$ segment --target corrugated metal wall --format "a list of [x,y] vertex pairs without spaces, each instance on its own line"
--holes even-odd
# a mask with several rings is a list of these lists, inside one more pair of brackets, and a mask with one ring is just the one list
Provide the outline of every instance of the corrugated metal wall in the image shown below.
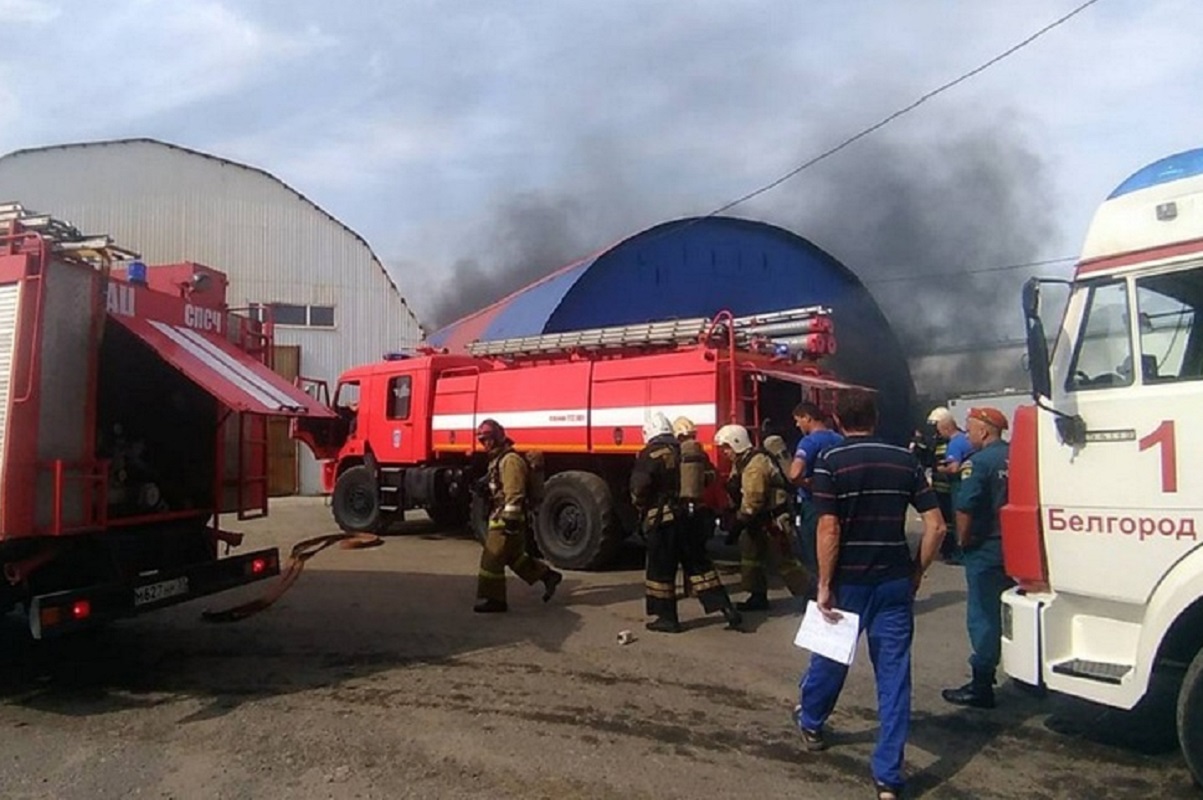
[[[265,172],[148,139],[24,150],[0,158],[0,200],[20,201],[29,208],[68,220],[90,233],[109,233],[123,246],[140,251],[148,263],[200,262],[228,273],[230,306],[274,302],[335,306],[335,329],[277,328],[277,343],[301,346],[301,373],[331,381],[347,366],[379,358],[385,352],[415,345],[421,339],[420,325],[364,240],[286,185]],[[311,455],[301,453],[301,491],[311,494],[320,490],[319,470]]]

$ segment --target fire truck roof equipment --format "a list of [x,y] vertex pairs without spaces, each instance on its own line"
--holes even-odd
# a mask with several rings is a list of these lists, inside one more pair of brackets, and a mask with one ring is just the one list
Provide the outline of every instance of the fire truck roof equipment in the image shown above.
[[650,320],[709,318],[722,308],[738,316],[769,310],[821,305],[833,309],[832,316],[840,329],[839,352],[824,362],[840,379],[879,390],[883,436],[903,442],[909,435],[914,392],[907,361],[894,333],[869,292],[849,269],[811,242],[784,229],[756,221],[725,217],[708,217],[667,222],[637,234],[596,255],[564,267],[525,288],[430,335],[429,344],[456,352],[466,352],[468,344],[645,323]]

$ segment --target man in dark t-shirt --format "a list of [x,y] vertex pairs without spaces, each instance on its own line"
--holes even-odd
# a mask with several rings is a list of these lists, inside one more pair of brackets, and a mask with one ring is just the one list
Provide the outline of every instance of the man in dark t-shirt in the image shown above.
[[[811,493],[818,513],[819,611],[829,618],[838,619],[839,609],[859,615],[860,630],[866,633],[876,677],[881,730],[872,758],[872,770],[879,797],[885,800],[899,796],[903,786],[904,751],[909,728],[911,683],[910,654],[914,628],[913,599],[924,573],[937,556],[946,527],[924,472],[913,453],[873,437],[878,417],[873,394],[861,390],[843,393],[837,405],[837,420],[847,436],[844,442],[826,450],[816,461]],[[846,676],[847,666],[814,653],[800,684],[801,699],[794,718],[808,749],[824,748],[823,727],[836,704]],[[907,510],[911,505],[923,515],[924,533],[917,558],[912,558],[905,533]]]

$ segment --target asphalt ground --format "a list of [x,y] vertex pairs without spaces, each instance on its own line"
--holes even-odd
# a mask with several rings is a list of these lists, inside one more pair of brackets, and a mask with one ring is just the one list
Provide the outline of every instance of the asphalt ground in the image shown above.
[[[633,548],[611,572],[570,574],[551,604],[511,576],[509,614],[484,617],[471,613],[479,545],[415,517],[377,549],[324,552],[311,561],[296,586],[268,611],[239,623],[218,626],[201,621],[199,612],[258,595],[263,585],[174,607],[64,641],[32,643],[16,617],[0,630],[0,798],[549,798],[872,798],[868,761],[876,732],[875,694],[863,642],[832,723],[828,752],[806,753],[789,720],[807,655],[792,645],[800,611],[777,584],[772,612],[749,616],[748,633],[727,632],[720,617],[704,617],[693,598],[681,601],[684,634],[645,633],[639,552]],[[971,798],[1203,797],[1192,782],[1174,742],[1172,680],[1135,712],[1119,712],[1064,698],[1037,698],[1005,683],[995,711],[955,709],[941,701],[939,691],[967,679],[963,577],[956,567],[935,565],[919,597],[914,652],[914,711],[908,755],[909,797]],[[250,547],[274,543],[285,550],[301,538],[334,531],[328,511],[318,499],[274,501],[271,518],[244,525]],[[735,563],[722,564],[728,585],[736,584]],[[633,643],[617,644],[622,630],[633,631]]]

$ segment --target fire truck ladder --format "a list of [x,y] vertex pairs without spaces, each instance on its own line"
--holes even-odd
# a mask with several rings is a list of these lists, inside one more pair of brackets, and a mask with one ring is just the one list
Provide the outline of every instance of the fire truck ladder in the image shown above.
[[781,338],[831,330],[830,308],[816,305],[776,312],[732,318],[727,312],[714,318],[702,317],[625,325],[496,340],[474,342],[468,345],[469,353],[475,356],[515,357],[545,355],[578,351],[595,352],[635,348],[675,347],[703,343],[748,348],[758,339],[771,341]]
[[0,203],[0,229],[15,232],[29,232],[38,234],[47,242],[52,251],[75,259],[96,263],[109,263],[115,260],[131,260],[139,257],[137,253],[115,246],[112,239],[106,235],[85,234],[72,224],[55,218],[49,214],[42,214],[26,209],[18,202]]

